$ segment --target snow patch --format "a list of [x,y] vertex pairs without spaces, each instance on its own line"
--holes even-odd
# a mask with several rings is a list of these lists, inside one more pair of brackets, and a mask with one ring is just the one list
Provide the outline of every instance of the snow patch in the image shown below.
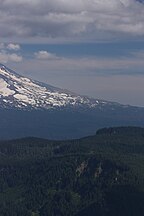
[[15,91],[10,89],[9,87],[8,89],[9,85],[6,81],[3,81],[5,80],[0,78],[0,95],[4,96],[4,97],[12,95],[16,92]]
[[28,104],[35,104],[35,100],[34,100],[30,98],[28,98],[28,96],[20,94],[16,94],[15,93],[14,98],[19,100],[20,101],[24,102]]

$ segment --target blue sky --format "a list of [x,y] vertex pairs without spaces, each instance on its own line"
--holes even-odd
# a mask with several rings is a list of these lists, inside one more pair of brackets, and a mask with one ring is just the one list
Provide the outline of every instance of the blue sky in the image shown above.
[[129,0],[80,0],[69,2],[66,0],[24,0],[0,0],[0,62],[15,70],[16,72],[32,78],[38,80],[85,95],[108,100],[117,101],[121,103],[144,106],[144,36],[144,6],[143,1]]

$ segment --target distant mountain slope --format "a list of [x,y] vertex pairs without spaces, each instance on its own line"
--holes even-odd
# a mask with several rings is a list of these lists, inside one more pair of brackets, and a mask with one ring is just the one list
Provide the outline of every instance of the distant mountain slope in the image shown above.
[[92,108],[97,106],[105,106],[106,104],[110,105],[115,103],[94,99],[87,97],[77,95],[66,90],[63,90],[43,83],[35,81],[31,79],[22,76],[14,72],[3,65],[0,65],[0,107],[8,108],[27,109],[49,109],[57,107],[66,107],[70,106],[72,107],[77,106],[82,106]]
[[0,139],[8,139],[29,136],[36,136],[44,138],[59,139],[79,138],[86,135],[94,133],[96,129],[103,127],[118,126],[125,126],[129,125],[134,126],[144,126],[144,108],[137,107],[126,105],[122,105],[118,103],[95,99],[79,95],[42,83],[30,79],[19,75],[3,65],[0,65]]
[[5,141],[0,141],[0,212],[1,216],[19,215],[24,216],[55,216],[57,215],[64,216],[130,216],[134,215],[139,216],[144,216],[144,128],[132,127],[122,127],[118,128],[107,128],[97,131],[96,135],[85,137],[80,139],[65,141],[57,141],[35,138],[26,138],[17,140]]

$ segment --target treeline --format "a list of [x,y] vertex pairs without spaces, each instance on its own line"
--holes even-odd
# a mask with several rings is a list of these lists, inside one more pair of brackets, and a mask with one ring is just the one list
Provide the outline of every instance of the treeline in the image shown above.
[[122,216],[128,216],[135,215],[140,216],[144,215],[144,138],[143,133],[144,129],[140,128],[127,127],[125,128],[113,128],[100,130],[96,135],[76,140],[62,141],[55,141],[33,138],[28,138],[10,141],[4,141],[0,142],[0,215],[3,216],[89,216]]

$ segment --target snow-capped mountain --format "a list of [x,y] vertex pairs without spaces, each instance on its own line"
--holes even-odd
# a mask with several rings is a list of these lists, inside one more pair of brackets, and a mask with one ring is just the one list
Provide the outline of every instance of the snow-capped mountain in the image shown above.
[[104,101],[82,96],[42,83],[33,80],[22,76],[14,72],[3,65],[0,65],[0,139],[8,139],[21,137],[34,136],[53,139],[64,139],[77,138],[95,133],[96,129],[104,127],[121,126],[144,126],[144,108],[122,105],[118,103]]
[[31,109],[48,109],[57,107],[80,106],[86,106],[92,108],[96,107],[97,106],[104,106],[108,104],[106,103],[112,104],[109,102],[93,99],[88,97],[76,95],[76,94],[45,84],[38,82],[28,78],[22,76],[14,72],[3,65],[0,65],[0,107],[7,108]]

